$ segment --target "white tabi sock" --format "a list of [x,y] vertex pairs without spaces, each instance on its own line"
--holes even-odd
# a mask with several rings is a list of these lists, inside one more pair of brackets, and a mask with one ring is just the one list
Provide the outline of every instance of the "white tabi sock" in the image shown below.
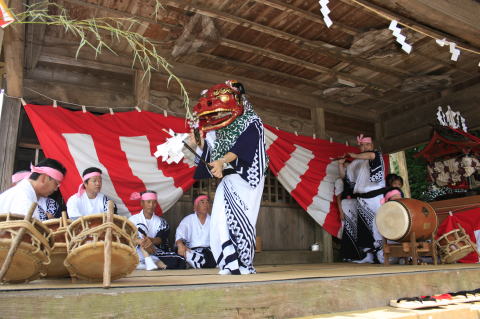
[[146,270],[152,271],[150,270],[157,270],[158,268],[154,261],[153,261],[151,256],[147,256],[149,257],[145,257],[145,260]]

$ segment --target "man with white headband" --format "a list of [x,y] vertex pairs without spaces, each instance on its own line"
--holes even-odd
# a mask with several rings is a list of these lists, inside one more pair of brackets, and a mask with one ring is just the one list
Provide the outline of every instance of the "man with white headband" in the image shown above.
[[186,258],[187,263],[194,268],[216,268],[216,263],[210,248],[210,215],[209,215],[211,208],[209,197],[205,195],[199,195],[194,202],[194,212],[183,219],[177,228],[176,232],[175,243],[178,250],[178,254]]
[[84,170],[82,177],[83,182],[79,185],[78,192],[72,195],[67,202],[67,211],[69,218],[74,220],[80,217],[95,214],[106,212],[108,208],[108,204],[107,203],[109,199],[107,196],[100,192],[102,187],[102,172],[99,168],[91,167]]
[[358,248],[366,254],[364,258],[354,262],[361,263],[374,263],[376,256],[378,262],[383,263],[383,250],[382,237],[378,231],[375,222],[375,218],[377,211],[381,205],[380,201],[383,197],[385,182],[384,172],[385,168],[383,158],[381,153],[374,149],[373,141],[371,137],[364,137],[363,134],[357,137],[357,142],[360,149],[360,153],[347,153],[354,160],[345,168],[345,158],[339,161],[340,176],[346,179],[346,183],[353,189],[353,193],[352,198],[356,198],[356,206],[352,213],[357,221],[356,225],[350,225],[355,228],[351,233],[358,235],[354,239]]
[[[15,186],[11,187],[0,195],[0,213],[10,213],[26,215],[33,202],[39,203],[39,200],[50,195],[57,190],[64,178],[66,171],[65,167],[60,163],[53,159],[47,158],[39,162],[37,166],[31,166],[31,171],[28,178],[24,178],[18,181]],[[38,206],[33,215],[34,218],[41,219]]]
[[[185,259],[172,251],[169,245],[170,226],[164,218],[155,215],[155,210],[158,204],[157,199],[157,193],[154,191],[147,190],[141,193],[136,192],[131,195],[131,200],[140,200],[142,209],[138,214],[132,215],[129,219],[138,229],[139,240],[137,250],[140,260],[137,270],[154,270],[158,268],[163,269],[186,269],[186,264]],[[150,259],[157,265],[151,265]],[[145,256],[147,254],[150,256]]]

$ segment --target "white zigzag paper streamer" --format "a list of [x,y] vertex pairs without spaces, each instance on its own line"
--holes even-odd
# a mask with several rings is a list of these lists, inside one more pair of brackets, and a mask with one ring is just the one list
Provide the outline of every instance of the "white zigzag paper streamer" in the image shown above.
[[439,46],[444,47],[442,46],[448,45],[449,47],[449,51],[451,54],[451,60],[453,61],[457,61],[460,54],[460,50],[456,48],[456,44],[454,42],[450,42],[446,40],[446,38],[442,39],[437,39],[436,42]]
[[402,29],[397,26],[398,22],[396,20],[392,20],[390,24],[389,29],[392,30],[392,34],[396,37],[396,41],[401,45],[402,51],[403,49],[406,53],[410,54],[412,47],[411,45],[405,42],[406,38],[405,36],[400,33]]
[[328,7],[329,0],[319,0],[319,4],[320,4],[321,8],[320,10],[323,15],[323,19],[327,27],[330,28],[330,27],[333,23],[329,16],[330,11],[331,12]]

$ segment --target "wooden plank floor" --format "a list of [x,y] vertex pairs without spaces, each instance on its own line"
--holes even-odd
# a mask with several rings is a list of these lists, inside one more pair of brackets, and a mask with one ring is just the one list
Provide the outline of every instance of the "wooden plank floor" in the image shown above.
[[[390,266],[338,263],[334,264],[306,264],[267,266],[258,266],[256,275],[226,276],[217,275],[217,269],[162,271],[136,271],[126,278],[112,282],[111,289],[102,289],[100,283],[79,282],[74,284],[68,279],[49,280],[43,279],[26,284],[0,285],[0,318],[7,318],[104,318],[160,318],[164,319],[195,318],[287,318],[363,310],[386,306],[390,300],[408,296],[431,295],[452,291],[476,289],[480,287],[480,265],[475,264],[433,265],[419,266],[397,265]],[[455,317],[430,317],[436,319],[454,318]],[[420,316],[412,318],[429,318]]]
[[[256,275],[228,276],[217,275],[218,269],[163,270],[159,271],[143,271],[137,270],[127,277],[113,282],[111,287],[148,287],[165,286],[186,287],[194,285],[236,284],[262,282],[272,282],[307,279],[332,278],[350,278],[377,275],[388,275],[414,273],[432,273],[440,271],[471,270],[480,270],[480,265],[476,264],[422,265],[415,266],[411,265],[392,265],[388,266],[380,265],[339,263],[331,264],[307,264],[258,266]],[[69,278],[63,279],[41,279],[25,284],[5,284],[0,286],[0,291],[30,290],[57,289],[100,288],[102,283],[81,281],[73,284]]]

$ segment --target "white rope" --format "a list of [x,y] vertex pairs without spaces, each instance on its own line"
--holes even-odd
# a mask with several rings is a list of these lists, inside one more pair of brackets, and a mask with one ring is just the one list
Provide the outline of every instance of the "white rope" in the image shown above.
[[[112,115],[114,115],[114,111],[112,107],[106,106],[83,105],[65,101],[57,100],[48,96],[28,87],[24,87],[24,88],[41,96],[52,101],[54,108],[59,104],[57,103],[63,104],[67,104],[77,106],[86,111],[87,110],[92,108],[97,109],[106,109]],[[180,117],[185,117],[185,113],[173,112],[161,107],[148,101],[142,101],[142,102],[154,107],[163,112],[166,117],[169,113],[172,115]],[[141,112],[141,109],[136,106],[130,107],[115,107],[116,110],[121,109],[136,110]],[[292,132],[297,136],[300,135],[306,136],[310,136],[310,134],[302,134],[302,131],[296,131]],[[19,97],[10,96],[6,94],[4,95],[11,98],[15,98],[23,101],[23,98]],[[288,132],[289,131],[275,126],[276,129]],[[316,140],[316,134],[314,133],[312,137]],[[332,142],[332,138],[330,138],[330,142]]]

